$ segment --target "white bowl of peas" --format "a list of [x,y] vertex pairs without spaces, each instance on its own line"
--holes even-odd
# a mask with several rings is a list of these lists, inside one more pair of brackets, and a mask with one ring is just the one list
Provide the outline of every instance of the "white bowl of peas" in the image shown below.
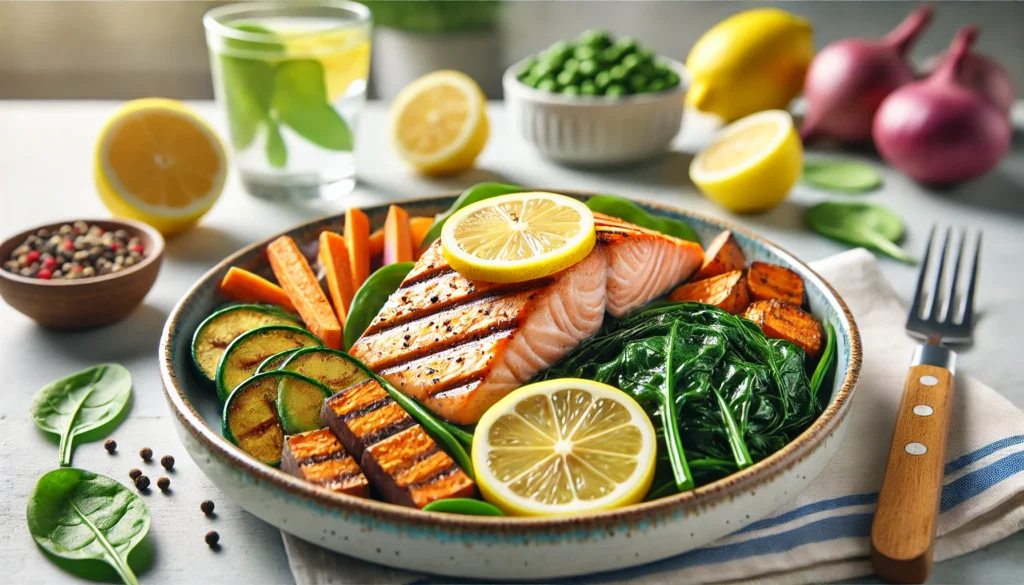
[[505,103],[514,129],[544,157],[565,164],[584,166],[611,166],[639,162],[666,152],[681,128],[685,88],[683,64],[658,55],[629,36],[613,39],[607,31],[589,30],[572,40],[556,42],[546,50],[512,65],[503,76]]

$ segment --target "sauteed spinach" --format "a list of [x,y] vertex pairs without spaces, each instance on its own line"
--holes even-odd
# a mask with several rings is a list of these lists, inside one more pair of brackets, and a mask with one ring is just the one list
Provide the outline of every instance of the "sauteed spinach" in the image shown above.
[[661,471],[666,475],[670,468],[673,486],[655,487],[664,495],[702,485],[750,465],[780,449],[811,424],[823,408],[805,370],[805,352],[791,342],[767,338],[755,324],[710,305],[695,303],[669,303],[644,308],[617,320],[608,320],[600,332],[582,343],[564,359],[538,375],[538,379],[576,377],[605,382],[631,394],[652,418],[664,443],[659,445]]

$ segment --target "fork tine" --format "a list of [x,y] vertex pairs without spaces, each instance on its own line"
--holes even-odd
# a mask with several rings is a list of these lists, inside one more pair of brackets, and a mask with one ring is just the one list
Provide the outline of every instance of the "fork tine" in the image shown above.
[[982,233],[979,229],[976,239],[976,244],[974,256],[971,268],[971,277],[968,286],[964,304],[964,315],[962,319],[962,323],[971,329],[974,310],[975,293],[980,261],[980,254],[982,246]]
[[938,322],[939,317],[938,309],[940,311],[943,300],[941,294],[943,277],[946,266],[947,249],[949,245],[951,228],[946,228],[942,246],[938,260],[939,260],[934,282],[931,293],[931,300],[926,320]]
[[923,305],[923,301],[926,292],[924,288],[924,284],[934,238],[937,229],[937,225],[933,225],[927,242],[924,256],[921,262],[917,284],[912,305],[910,311],[911,319],[917,318],[921,318]]
[[951,323],[956,323],[960,322],[961,316],[962,296],[958,304],[957,292],[963,254],[966,247],[968,231],[965,226],[960,233],[959,244],[956,248],[956,258],[953,269],[951,281],[945,301],[944,322]]

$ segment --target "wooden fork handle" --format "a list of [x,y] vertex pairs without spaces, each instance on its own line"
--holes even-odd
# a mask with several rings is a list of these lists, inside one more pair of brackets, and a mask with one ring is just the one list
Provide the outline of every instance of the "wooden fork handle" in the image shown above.
[[[890,452],[872,526],[871,541],[871,557],[874,570],[884,579],[893,583],[924,583],[930,574],[944,471],[947,437],[951,419],[954,389],[953,352],[946,350],[952,357],[941,366],[915,361],[909,372],[899,410]],[[932,360],[933,364],[943,360]]]

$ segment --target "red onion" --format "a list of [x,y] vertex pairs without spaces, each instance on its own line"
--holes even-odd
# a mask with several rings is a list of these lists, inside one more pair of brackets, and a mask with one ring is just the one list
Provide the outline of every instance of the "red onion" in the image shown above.
[[[987,56],[974,52],[969,52],[964,57],[959,67],[958,80],[964,85],[974,89],[986,97],[1009,116],[1015,97],[1015,91],[1008,72],[995,60]],[[926,76],[934,72],[942,60],[943,55],[935,55],[927,60],[921,71]]]
[[907,52],[932,19],[933,11],[931,5],[923,5],[916,8],[892,31],[882,39],[851,38],[835,42],[822,49],[812,61],[806,77],[805,88],[807,110],[800,132],[805,141],[820,137],[832,138],[845,143],[858,143],[870,141],[872,121],[878,107],[889,93],[917,77],[906,57]]
[[959,70],[978,33],[976,26],[967,26],[958,31],[950,49],[934,73],[927,79],[907,84],[890,94],[880,106],[873,123],[873,137],[880,154],[892,165],[919,182],[934,185],[953,184],[978,177],[994,167],[1009,148],[1012,129],[1008,118],[1003,111],[982,94],[959,81]]

